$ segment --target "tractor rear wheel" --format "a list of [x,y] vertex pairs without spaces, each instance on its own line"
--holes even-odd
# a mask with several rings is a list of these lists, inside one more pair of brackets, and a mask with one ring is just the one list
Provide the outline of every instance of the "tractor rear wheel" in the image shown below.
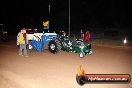
[[59,46],[59,44],[54,40],[53,40],[49,42],[48,47],[49,51],[54,54],[59,52],[60,51]]

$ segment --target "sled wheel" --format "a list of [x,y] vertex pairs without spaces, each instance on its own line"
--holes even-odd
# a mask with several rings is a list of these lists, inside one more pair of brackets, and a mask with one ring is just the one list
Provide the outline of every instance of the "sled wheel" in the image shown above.
[[84,56],[85,55],[81,52],[79,55],[80,58],[83,58]]
[[92,53],[91,49],[89,52],[89,55],[93,54]]

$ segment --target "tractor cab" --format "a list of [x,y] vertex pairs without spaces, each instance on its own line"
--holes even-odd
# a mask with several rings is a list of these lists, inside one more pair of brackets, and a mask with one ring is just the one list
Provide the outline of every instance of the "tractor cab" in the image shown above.
[[55,33],[50,33],[36,29],[27,29],[28,40],[34,40],[39,41],[43,36],[45,40],[48,41],[55,39],[57,36],[57,34]]

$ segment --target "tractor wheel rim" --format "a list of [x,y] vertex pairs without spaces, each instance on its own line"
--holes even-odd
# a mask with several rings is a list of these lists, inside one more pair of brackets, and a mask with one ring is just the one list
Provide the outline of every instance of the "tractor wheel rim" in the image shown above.
[[53,51],[55,49],[55,45],[53,44],[51,44],[50,47]]
[[33,48],[32,45],[29,45],[29,49],[32,49]]

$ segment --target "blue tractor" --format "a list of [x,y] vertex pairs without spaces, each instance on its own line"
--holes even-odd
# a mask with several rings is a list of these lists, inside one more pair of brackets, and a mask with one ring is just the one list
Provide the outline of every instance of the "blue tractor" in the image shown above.
[[[47,44],[49,44],[49,42],[56,39],[57,35],[56,33],[43,33],[45,32],[41,33],[37,33],[36,30],[28,29],[27,32],[27,34],[29,42],[29,49],[32,49],[36,51],[43,51],[45,47],[43,47]],[[51,47],[54,47],[52,44]]]

